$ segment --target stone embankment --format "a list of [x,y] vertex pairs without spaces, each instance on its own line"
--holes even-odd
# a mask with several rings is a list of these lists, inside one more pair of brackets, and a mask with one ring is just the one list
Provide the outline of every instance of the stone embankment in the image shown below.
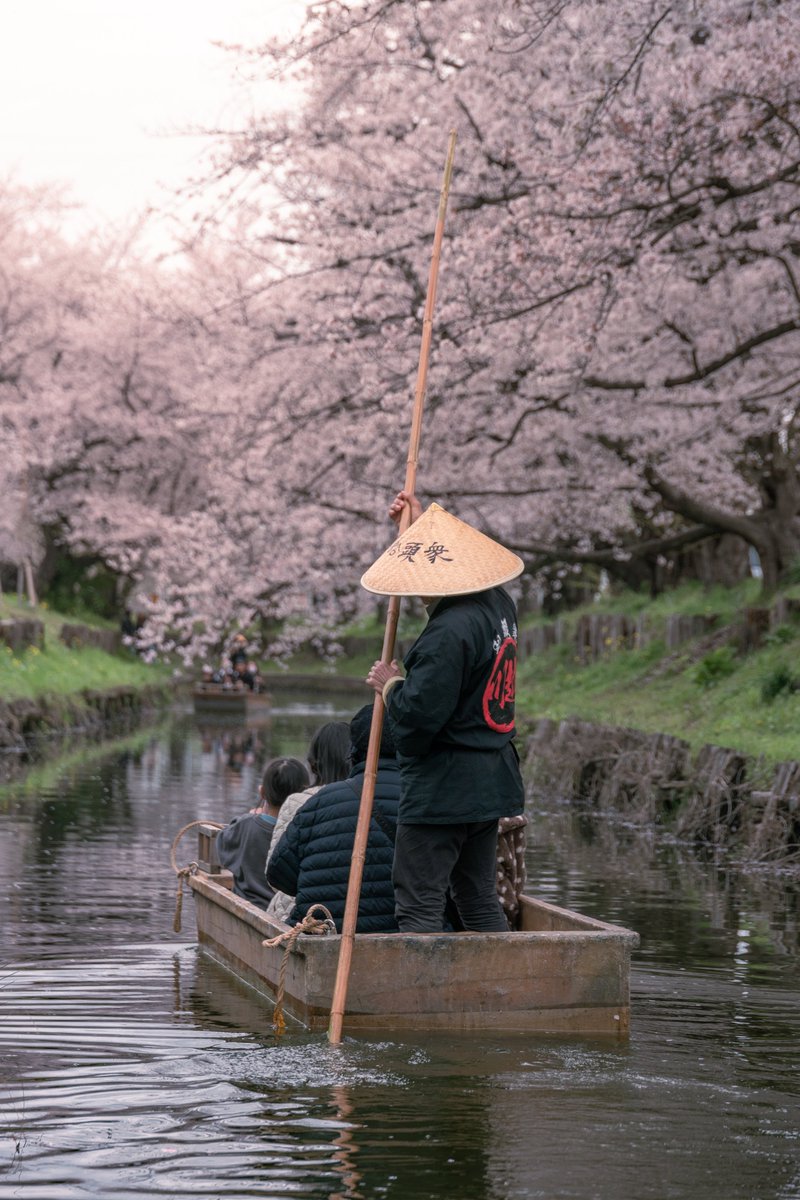
[[631,825],[671,832],[673,836],[701,848],[730,852],[739,863],[774,867],[800,874],[800,762],[793,761],[767,767],[762,761],[727,748],[707,744],[695,753],[685,741],[668,735],[593,724],[574,719],[557,722],[543,718],[536,723],[526,742],[525,776],[534,795],[556,796],[597,812],[612,813]]

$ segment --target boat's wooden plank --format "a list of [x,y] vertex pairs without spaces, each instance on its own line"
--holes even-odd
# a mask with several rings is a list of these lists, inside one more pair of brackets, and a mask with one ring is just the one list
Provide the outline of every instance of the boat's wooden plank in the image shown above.
[[[593,934],[586,938],[550,938],[546,934],[512,935],[499,941],[479,937],[457,937],[443,942],[436,938],[384,942],[381,946],[359,943],[354,946],[347,1007],[354,1013],[383,1009],[398,1012],[455,1012],[502,1008],[519,1011],[530,1007],[581,1006],[627,1004],[628,947],[613,935]],[[334,955],[316,953],[308,960],[305,999],[312,1004],[323,1004],[331,992],[336,963]]]
[[[497,1008],[488,1008],[472,1011],[462,1008],[456,1012],[433,1012],[401,1011],[353,1012],[349,1003],[344,1019],[344,1028],[347,1033],[377,1031],[398,1033],[420,1031],[459,1033],[486,1031],[513,1033],[530,1033],[628,1036],[630,1023],[630,1006],[619,1004],[604,1006],[535,1008],[513,1011]],[[285,1015],[310,1030],[320,1032],[327,1029],[330,1012],[330,998],[323,1005],[312,1005],[298,998],[287,983],[283,1007]],[[218,947],[208,946],[207,951],[210,956],[256,990],[269,1001],[275,999],[275,985],[262,978],[246,964],[220,952]]]
[[[585,919],[560,908],[530,899],[528,910],[542,909],[541,920],[576,928],[503,934],[375,935],[355,937],[345,1028],[494,1028],[624,1033],[628,1030],[630,953],[639,938],[627,929]],[[197,903],[199,941],[206,950],[267,996],[275,994],[284,949],[264,947],[262,941],[288,928],[201,874],[190,881]],[[284,1007],[312,1028],[327,1022],[341,938],[302,936],[287,956]]]
[[575,912],[531,896],[524,895],[520,896],[520,923],[522,932],[570,930],[578,929],[611,931],[625,935],[630,939],[633,946],[639,946],[639,936],[634,931]]
[[193,705],[197,712],[238,714],[251,713],[264,713],[270,710],[272,705],[271,695],[266,692],[252,692],[247,689],[239,690],[225,689],[211,685],[196,685],[193,691]]
[[[559,1034],[626,1037],[630,1030],[630,1009],[626,1006],[611,1007],[534,1009],[511,1012],[499,1010],[471,1012],[464,1009],[458,1013],[418,1014],[409,1013],[355,1014],[348,1009],[344,1017],[344,1031],[350,1033],[378,1031],[398,1033],[423,1032],[471,1033],[476,1032]],[[298,1019],[310,1029],[321,1031],[327,1028],[329,1015],[327,1011],[320,1013],[312,1013]]]

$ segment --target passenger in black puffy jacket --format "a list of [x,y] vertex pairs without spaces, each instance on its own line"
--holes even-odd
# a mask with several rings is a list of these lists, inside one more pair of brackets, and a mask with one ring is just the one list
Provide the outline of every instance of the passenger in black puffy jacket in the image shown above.
[[[312,904],[324,904],[341,931],[373,709],[371,703],[357,712],[350,723],[352,769],[347,779],[321,787],[295,814],[269,860],[267,878],[270,886],[297,897],[289,919],[291,925],[303,919]],[[388,726],[384,725],[363,875],[356,933],[392,932],[397,930],[392,870],[400,781],[395,749]]]

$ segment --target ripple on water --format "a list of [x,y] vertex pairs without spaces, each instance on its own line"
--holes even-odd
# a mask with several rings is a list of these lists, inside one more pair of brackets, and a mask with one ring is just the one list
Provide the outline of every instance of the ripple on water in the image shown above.
[[[633,975],[633,1028],[630,1043],[522,1037],[359,1039],[332,1048],[322,1036],[295,1032],[276,1040],[269,1006],[173,938],[174,883],[165,865],[174,831],[196,816],[226,819],[247,805],[264,755],[300,752],[317,719],[284,742],[279,722],[262,735],[253,763],[233,777],[222,737],[180,728],[142,752],[67,779],[47,797],[0,812],[0,921],[8,963],[0,969],[0,1110],[0,1200],[133,1200],[266,1197],[392,1196],[425,1200],[587,1200],[596,1196],[618,1200],[735,1200],[800,1198],[800,1143],[797,1132],[800,1020],[791,906],[772,894],[742,899],[736,885],[630,840],[612,842],[602,830],[580,841],[567,821],[535,821],[529,859],[533,887],[544,897],[638,929],[643,936]],[[191,902],[183,917],[191,938]]]

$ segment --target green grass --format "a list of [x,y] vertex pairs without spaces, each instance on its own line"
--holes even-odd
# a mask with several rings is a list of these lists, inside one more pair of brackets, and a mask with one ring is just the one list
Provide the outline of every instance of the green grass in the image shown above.
[[[652,600],[646,592],[623,591],[619,593],[602,595],[593,602],[561,614],[568,624],[574,624],[581,614],[625,614],[634,617],[644,612],[651,621],[658,623],[673,615],[718,615],[722,624],[729,621],[746,606],[759,603],[760,584],[755,580],[748,580],[734,587],[728,588],[720,586],[705,588],[700,583],[688,583],[664,593]],[[533,614],[524,616],[519,624],[526,628],[551,622],[557,617]],[[786,595],[800,595],[800,587],[785,590]]]
[[521,721],[537,717],[562,718],[572,716],[605,724],[629,726],[651,732],[663,732],[684,738],[695,748],[707,742],[728,746],[773,762],[797,758],[800,751],[800,693],[783,689],[771,701],[764,698],[765,685],[784,669],[793,670],[800,646],[800,629],[789,641],[773,637],[765,647],[742,657],[730,651],[716,660],[716,651],[699,655],[691,642],[665,659],[663,642],[656,641],[639,650],[623,650],[598,663],[583,668],[574,661],[570,647],[560,646],[521,662],[518,677],[518,711]]
[[[43,621],[45,626],[45,648],[41,651],[33,647],[16,656],[0,642],[0,698],[7,700],[18,698],[33,698],[47,694],[65,696],[89,688],[100,690],[122,685],[139,686],[167,681],[172,670],[165,664],[151,665],[143,663],[127,650],[113,655],[89,646],[71,650],[61,642],[58,635],[62,624],[75,619],[51,611],[44,605],[32,608],[5,597],[0,602],[0,619],[32,617]],[[90,622],[99,628],[106,627],[101,621]]]

